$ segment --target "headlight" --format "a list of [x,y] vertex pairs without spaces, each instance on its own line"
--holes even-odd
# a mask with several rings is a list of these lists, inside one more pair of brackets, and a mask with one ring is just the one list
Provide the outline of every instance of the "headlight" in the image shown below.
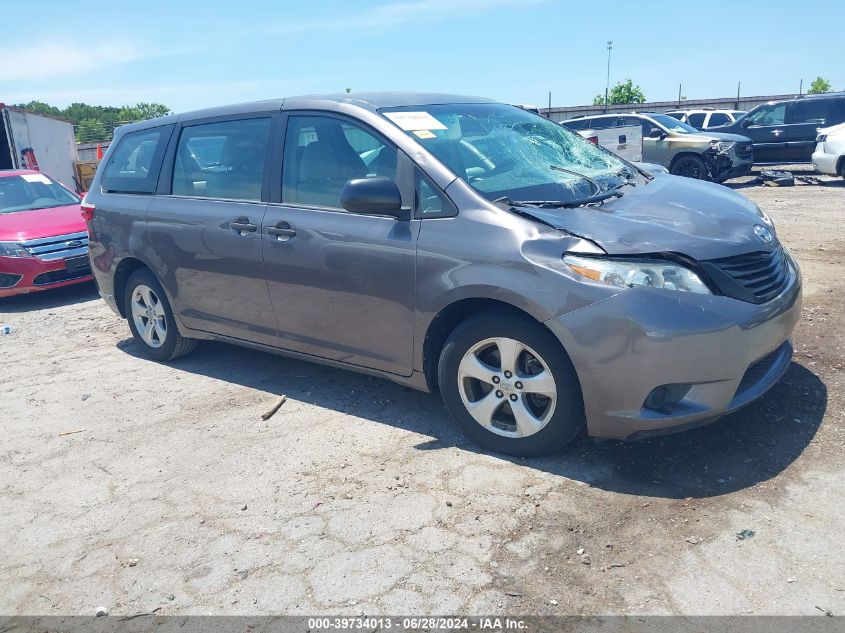
[[32,255],[18,243],[12,242],[0,242],[0,256],[11,257],[31,257]]
[[721,152],[726,152],[730,150],[735,144],[735,142],[721,141],[711,141],[711,146]]
[[709,289],[694,272],[682,266],[659,260],[645,261],[624,261],[572,255],[565,255],[563,259],[568,266],[580,274],[591,279],[619,287],[628,288],[637,286],[706,294],[711,294]]

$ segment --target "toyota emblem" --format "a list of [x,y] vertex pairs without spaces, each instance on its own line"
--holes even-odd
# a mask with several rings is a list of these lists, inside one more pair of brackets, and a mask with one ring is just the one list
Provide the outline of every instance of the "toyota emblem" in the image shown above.
[[756,236],[764,243],[768,245],[772,244],[775,240],[773,233],[769,229],[764,226],[760,225],[755,225],[753,229]]

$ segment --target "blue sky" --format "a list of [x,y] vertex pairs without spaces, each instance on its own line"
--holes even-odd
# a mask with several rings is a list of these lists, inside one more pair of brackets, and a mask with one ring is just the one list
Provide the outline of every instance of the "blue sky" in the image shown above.
[[156,100],[178,111],[226,103],[308,93],[380,90],[444,91],[486,96],[508,102],[545,105],[549,89],[554,105],[581,105],[605,90],[606,40],[613,40],[611,83],[629,78],[641,86],[649,100],[676,99],[679,81],[688,99],[735,95],[738,80],[745,95],[797,92],[802,77],[806,88],[817,74],[828,78],[836,89],[845,90],[845,2],[777,0],[738,2],[571,2],[560,0],[383,0],[227,1],[108,3],[43,0],[37,3],[13,2],[4,7],[4,50],[0,73],[0,101],[12,103],[38,99],[63,107],[74,100],[111,106]]

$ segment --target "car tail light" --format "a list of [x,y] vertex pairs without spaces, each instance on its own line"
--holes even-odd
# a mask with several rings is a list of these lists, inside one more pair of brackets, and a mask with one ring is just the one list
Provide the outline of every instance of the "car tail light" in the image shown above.
[[596,136],[590,136],[592,137],[587,137],[586,140],[590,143],[597,145],[598,145],[598,137]]
[[83,218],[86,222],[90,222],[94,219],[95,205],[83,200],[80,205],[81,210],[81,214]]

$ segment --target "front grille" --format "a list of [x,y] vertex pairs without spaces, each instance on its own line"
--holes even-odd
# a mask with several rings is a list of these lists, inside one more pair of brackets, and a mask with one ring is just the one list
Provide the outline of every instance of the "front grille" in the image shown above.
[[72,270],[59,270],[42,273],[36,276],[32,283],[37,286],[57,283],[77,279],[91,275],[90,265]]
[[760,381],[776,362],[781,354],[782,348],[780,347],[771,353],[755,362],[749,366],[742,378],[737,389],[736,393],[740,394]]
[[0,288],[10,288],[16,285],[21,279],[22,275],[13,274],[7,273],[0,273]]
[[748,142],[738,142],[736,145],[736,155],[739,157],[751,157],[753,150],[752,143]]
[[30,254],[42,261],[52,261],[87,255],[88,251],[88,235],[85,231],[81,232],[25,241],[21,244]]
[[[711,275],[720,287],[724,294],[756,303],[764,303],[779,295],[787,286],[790,276],[790,269],[785,252],[780,245],[775,250],[768,252],[755,252],[742,255],[711,260],[702,263],[709,264],[728,277],[734,284],[720,283],[717,275]],[[731,286],[738,285],[739,289]]]

